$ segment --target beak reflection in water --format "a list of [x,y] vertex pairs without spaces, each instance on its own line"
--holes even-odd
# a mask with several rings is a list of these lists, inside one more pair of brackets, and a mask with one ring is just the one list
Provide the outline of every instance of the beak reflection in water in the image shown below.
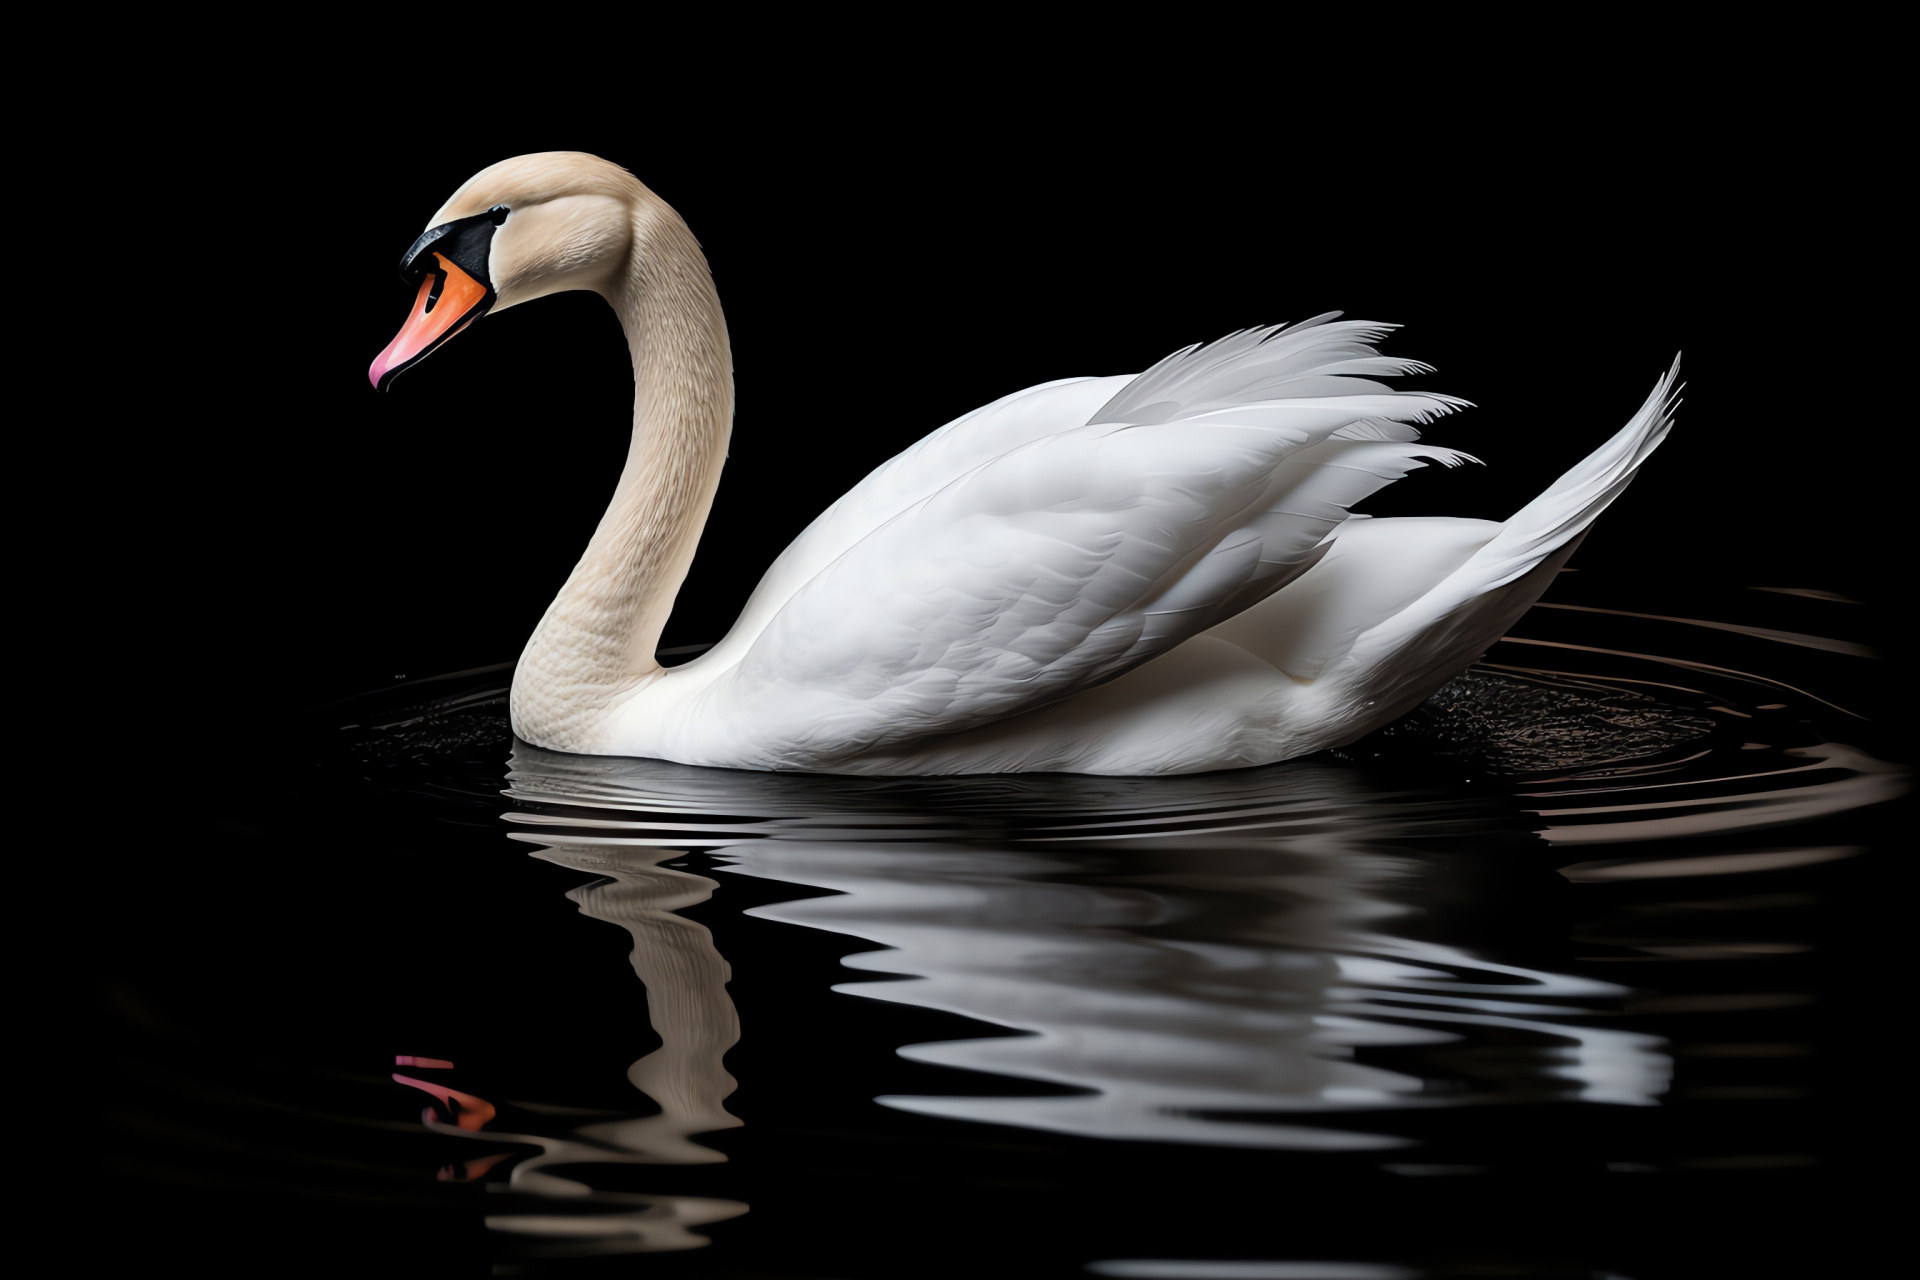
[[[717,886],[713,880],[657,866],[675,850],[622,850],[617,858],[588,847],[561,846],[538,851],[536,856],[603,877],[568,893],[584,915],[621,926],[633,936],[631,963],[647,992],[650,1017],[662,1046],[631,1065],[628,1081],[661,1108],[652,1116],[608,1116],[569,1128],[572,1109],[540,1109],[559,1122],[543,1132],[517,1132],[485,1127],[496,1113],[490,1102],[396,1072],[392,1078],[439,1098],[448,1116],[444,1121],[429,1110],[423,1119],[430,1130],[534,1150],[508,1167],[508,1185],[521,1207],[486,1218],[490,1230],[543,1239],[551,1256],[686,1250],[710,1243],[690,1228],[742,1215],[748,1207],[738,1201],[708,1197],[602,1191],[554,1169],[599,1165],[692,1165],[724,1162],[726,1156],[691,1137],[740,1125],[723,1104],[736,1085],[721,1063],[739,1037],[739,1023],[724,987],[730,973],[706,928],[675,913],[707,900]],[[499,1149],[441,1170],[442,1181],[476,1181],[518,1153]],[[402,1056],[396,1064],[454,1067],[452,1062]]]

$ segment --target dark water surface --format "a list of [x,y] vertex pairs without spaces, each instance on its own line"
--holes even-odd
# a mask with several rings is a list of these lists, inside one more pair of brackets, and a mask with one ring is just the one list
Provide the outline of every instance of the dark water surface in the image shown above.
[[1485,660],[1406,721],[1345,752],[1261,769],[1149,781],[1049,775],[890,781],[754,774],[556,754],[512,743],[503,718],[506,667],[406,682],[328,707],[259,794],[229,795],[216,768],[186,772],[160,817],[175,851],[113,862],[120,913],[107,948],[114,1073],[102,1162],[141,1254],[187,1273],[775,1277],[1667,1277],[1852,1274],[1871,1223],[1882,1029],[1872,908],[1904,779],[1872,720],[1883,670],[1858,642],[1857,608],[1814,592],[1729,591],[1647,599],[1568,576]]

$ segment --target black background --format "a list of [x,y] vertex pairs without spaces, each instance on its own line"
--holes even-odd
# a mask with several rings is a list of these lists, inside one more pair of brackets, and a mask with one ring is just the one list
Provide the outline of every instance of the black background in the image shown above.
[[[45,589],[79,594],[86,627],[39,641],[113,699],[114,719],[55,722],[86,748],[168,750],[116,798],[140,824],[118,859],[171,858],[105,881],[102,964],[133,973],[168,929],[145,910],[162,884],[210,921],[246,897],[247,824],[306,786],[288,743],[324,700],[408,677],[511,660],[588,538],[623,458],[632,384],[618,322],[592,295],[553,297],[485,320],[378,396],[364,373],[411,303],[394,264],[437,207],[470,174],[505,155],[586,149],[626,166],[682,213],[706,249],[731,326],[739,400],[731,460],[666,645],[718,639],[776,552],[839,493],[898,449],[970,408],[1041,380],[1136,371],[1182,345],[1331,309],[1405,325],[1385,349],[1438,366],[1421,384],[1476,402],[1426,435],[1484,458],[1486,468],[1418,471],[1366,509],[1502,518],[1621,425],[1678,351],[1689,387],[1675,432],[1577,553],[1575,568],[1684,591],[1689,584],[1813,587],[1865,600],[1858,634],[1893,652],[1885,706],[1899,716],[1905,643],[1888,618],[1904,584],[1896,552],[1908,462],[1885,174],[1893,163],[1829,84],[1819,94],[1728,52],[1648,46],[1591,76],[1438,68],[1303,89],[1280,72],[1239,76],[1231,101],[1202,75],[1176,87],[1134,61],[1089,68],[1042,91],[1056,67],[1008,58],[912,86],[795,60],[776,77],[726,73],[710,46],[634,78],[619,103],[520,85],[438,43],[366,66],[280,83],[279,68],[180,78],[159,106],[125,113],[99,214],[110,245],[139,242],[139,307],[107,306],[116,334],[70,376],[67,438],[84,480]],[[325,857],[330,836],[282,810],[281,850]],[[154,812],[186,797],[193,820],[153,827]]]

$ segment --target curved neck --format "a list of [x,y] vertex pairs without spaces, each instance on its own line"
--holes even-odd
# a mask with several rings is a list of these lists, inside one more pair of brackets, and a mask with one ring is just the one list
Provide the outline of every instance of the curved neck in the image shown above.
[[579,735],[596,724],[614,702],[659,674],[654,652],[708,516],[727,451],[733,412],[732,368],[725,322],[706,261],[690,231],[672,210],[656,203],[635,209],[631,254],[604,292],[619,316],[629,343],[635,379],[633,430],[627,458],[612,500],[582,557],[529,640],[516,671],[511,702],[514,727],[521,737],[561,750],[590,749]]

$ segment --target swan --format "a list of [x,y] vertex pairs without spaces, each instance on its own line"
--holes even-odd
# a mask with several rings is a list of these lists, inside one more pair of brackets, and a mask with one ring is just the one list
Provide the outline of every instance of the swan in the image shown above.
[[1393,326],[1326,315],[1184,348],[1135,376],[1065,378],[1013,393],[943,426],[873,471],[817,518],[770,566],[727,636],[697,659],[669,669],[656,662],[657,643],[710,511],[731,435],[733,384],[727,328],[707,262],[683,219],[624,168],[582,152],[519,156],[485,168],[455,191],[404,255],[401,275],[418,288],[412,313],[368,371],[378,390],[485,314],[563,290],[590,289],[610,301],[628,337],[636,385],[630,448],[613,497],[583,555],[530,637],[511,683],[511,726],[522,741],[562,752],[665,759],[691,765],[872,775],[1056,771],[1130,777],[1259,766],[1345,744],[1409,711],[1484,651],[1536,600],[1590,525],[1667,433],[1677,401],[1677,361],[1626,425],[1507,521],[1351,515],[1352,505],[1416,468],[1474,460],[1420,440],[1417,429],[1467,402],[1376,381],[1431,368],[1375,350]]

